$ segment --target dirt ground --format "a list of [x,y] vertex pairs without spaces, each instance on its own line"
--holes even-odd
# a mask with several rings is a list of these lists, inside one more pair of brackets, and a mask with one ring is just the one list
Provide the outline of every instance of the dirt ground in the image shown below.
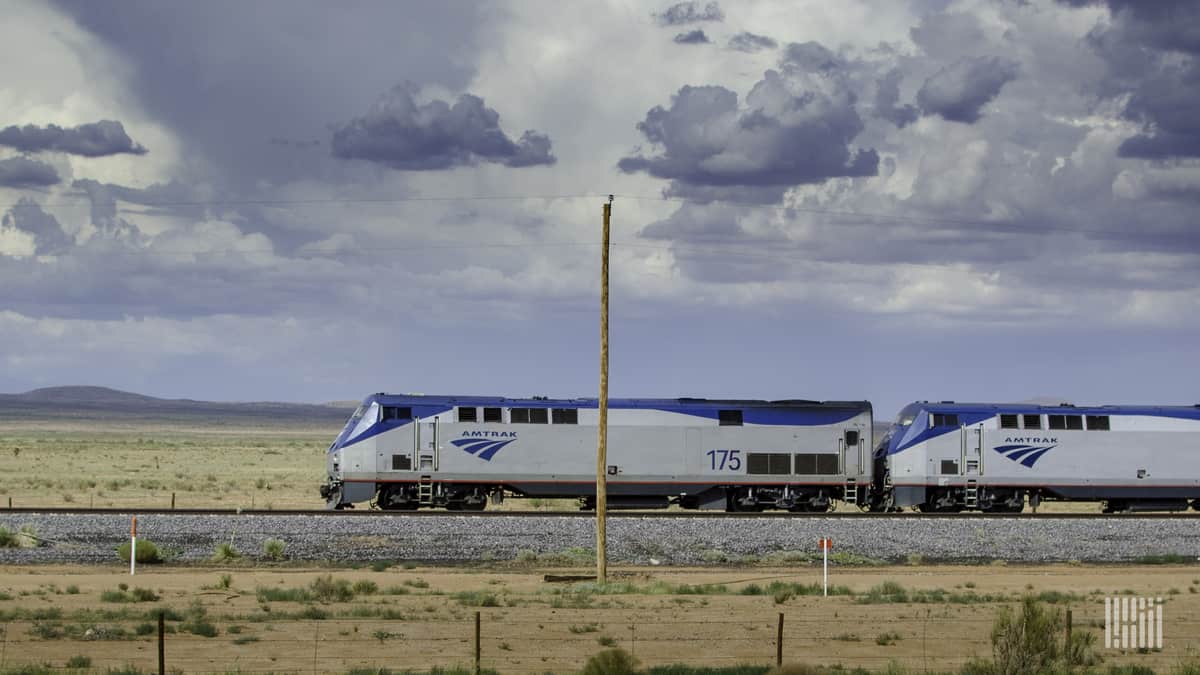
[[[127,569],[68,566],[5,567],[0,573],[0,670],[31,661],[61,667],[74,657],[100,670],[129,663],[148,672],[157,668],[156,614],[169,609],[165,647],[166,668],[187,671],[345,672],[354,667],[410,669],[474,665],[475,614],[479,611],[481,665],[505,673],[574,671],[606,645],[630,650],[643,666],[680,662],[696,665],[774,664],[782,614],[784,661],[884,668],[892,661],[916,670],[952,670],[973,656],[990,657],[990,634],[997,612],[1024,594],[1046,593],[1054,609],[1071,610],[1074,627],[1094,633],[1105,663],[1135,663],[1164,669],[1200,652],[1200,566],[903,566],[831,569],[831,583],[854,595],[743,594],[748,586],[821,583],[821,568],[614,568],[607,594],[586,583],[545,581],[544,574],[590,574],[588,569],[561,570],[507,563],[488,567],[438,568],[397,565],[384,569],[224,567],[143,567],[131,578]],[[1118,595],[1163,599],[1164,649],[1144,652],[1104,649],[1104,597]],[[885,581],[901,586],[909,601],[866,603]],[[325,599],[303,599],[324,588]]]

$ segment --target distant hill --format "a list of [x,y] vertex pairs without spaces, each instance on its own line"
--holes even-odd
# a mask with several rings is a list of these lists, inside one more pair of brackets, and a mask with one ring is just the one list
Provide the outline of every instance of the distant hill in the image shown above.
[[320,405],[271,402],[215,402],[184,399],[164,399],[97,386],[64,386],[38,389],[20,394],[0,394],[0,421],[50,421],[54,420],[177,423],[217,426],[223,425],[285,427],[335,427],[345,423],[356,404],[336,404]]

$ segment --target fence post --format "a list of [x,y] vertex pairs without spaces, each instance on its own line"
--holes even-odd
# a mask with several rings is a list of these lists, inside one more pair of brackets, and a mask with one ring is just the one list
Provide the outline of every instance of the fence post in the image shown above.
[[479,675],[481,671],[481,611],[475,611],[474,634],[474,671],[475,675]]
[[158,669],[159,675],[166,675],[165,664],[165,611],[160,611],[158,615]]
[[175,510],[176,504],[176,493],[172,492],[171,495],[171,510]]
[[1071,643],[1072,625],[1072,611],[1069,606],[1066,610],[1065,633],[1064,653],[1065,652],[1069,653]]
[[777,667],[782,666],[783,654],[783,637],[784,617],[784,613],[779,613],[778,616],[777,639],[776,662]]

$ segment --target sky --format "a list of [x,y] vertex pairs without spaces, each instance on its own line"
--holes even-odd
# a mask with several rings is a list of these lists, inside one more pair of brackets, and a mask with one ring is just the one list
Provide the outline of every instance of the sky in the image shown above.
[[612,194],[610,395],[871,400],[882,419],[912,400],[1011,401],[1039,398],[1095,404],[1200,402],[1200,5],[1190,1],[1046,0],[667,2],[421,2],[0,0],[0,348],[0,393],[60,385],[99,385],[170,398],[316,402],[359,399],[371,392],[593,397],[598,393],[601,207]]

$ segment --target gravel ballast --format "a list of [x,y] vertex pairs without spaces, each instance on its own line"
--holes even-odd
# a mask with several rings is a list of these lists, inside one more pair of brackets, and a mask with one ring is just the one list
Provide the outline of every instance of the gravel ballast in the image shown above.
[[[728,517],[660,518],[621,515],[608,518],[608,558],[615,563],[685,565],[759,560],[786,552],[815,554],[819,537],[831,537],[835,552],[895,563],[919,556],[926,561],[1011,562],[1134,562],[1149,556],[1179,556],[1191,563],[1200,559],[1200,521],[1184,518],[924,518],[908,516],[885,518],[732,518]],[[391,515],[343,517],[308,515],[210,515],[156,514],[138,516],[139,537],[153,541],[173,559],[182,562],[208,560],[219,543],[230,542],[250,559],[261,555],[264,540],[274,538],[285,540],[287,560],[356,563],[386,560],[459,563],[530,558],[530,552],[549,558],[574,550],[576,558],[595,547],[595,522],[590,518],[448,515],[442,517]],[[121,514],[0,513],[0,525],[12,531],[30,525],[43,544],[35,548],[0,548],[0,562],[7,564],[50,563],[117,564],[116,547],[129,538],[130,516]]]

